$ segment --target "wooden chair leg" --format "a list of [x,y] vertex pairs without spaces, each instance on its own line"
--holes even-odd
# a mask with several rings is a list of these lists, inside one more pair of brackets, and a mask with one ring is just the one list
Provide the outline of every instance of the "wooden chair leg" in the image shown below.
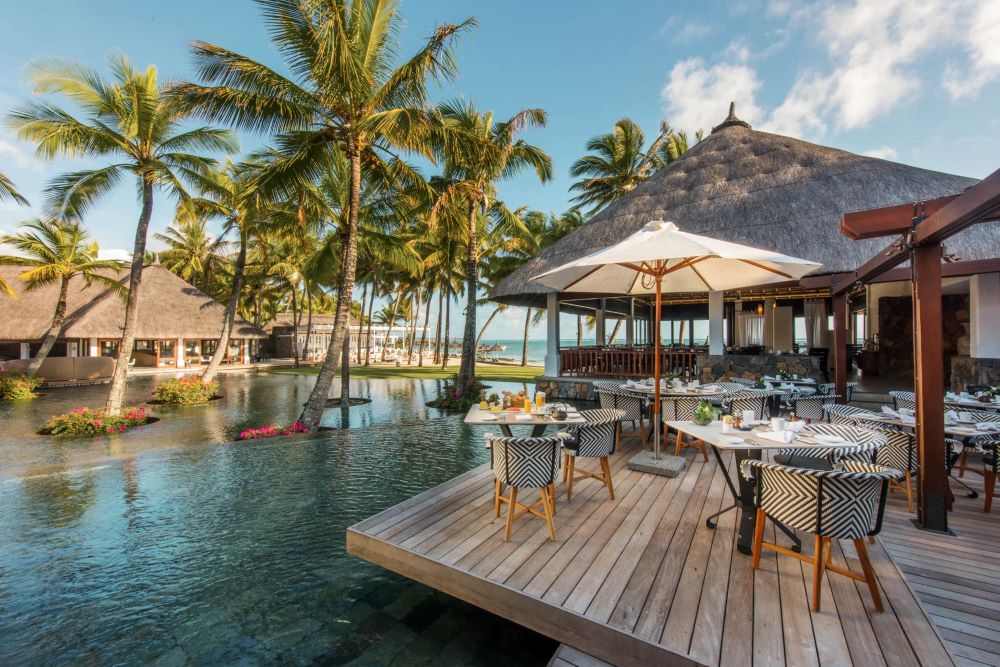
[[762,543],[764,531],[765,519],[766,519],[764,511],[759,507],[756,511],[756,520],[753,541],[753,548],[752,565],[753,569],[757,569],[759,565],[762,547]]
[[515,510],[516,510],[517,488],[512,486],[509,502],[504,537],[504,542],[508,542],[510,539]]
[[987,513],[991,512],[992,502],[995,492],[997,476],[996,472],[987,470],[984,474],[984,490],[985,494],[984,505],[984,512]]
[[821,608],[821,602],[822,580],[825,568],[825,561],[824,552],[825,540],[822,536],[816,535],[814,542],[813,584],[813,599],[812,612],[820,612]]
[[707,448],[706,444],[702,442],[699,448],[702,454],[703,458],[705,462],[708,462],[709,458],[708,460]]
[[568,466],[570,455],[564,452],[563,457],[563,461],[562,482],[566,484],[568,472]]
[[555,489],[555,484],[553,483],[547,486],[543,491],[548,491],[551,501],[552,513],[554,517],[556,514]]
[[551,541],[556,541],[553,517],[552,501],[546,488],[542,488],[541,491],[541,498],[544,510],[545,519],[548,526],[549,534]]
[[495,515],[498,518],[500,515],[501,500],[502,490],[503,485],[499,478],[497,478],[495,486],[495,499],[494,503]]
[[567,492],[567,502],[571,501],[575,474],[575,456],[570,456],[568,465]]
[[913,487],[911,477],[911,473],[908,469],[905,473],[904,480],[908,506],[908,510],[911,514],[914,512],[913,503]]
[[875,608],[880,612],[884,611],[874,571],[868,556],[866,546],[864,540],[860,539],[854,539],[853,542],[868,586],[874,602]]
[[615,499],[614,489],[608,457],[601,457],[600,461],[605,485],[607,486],[611,501]]
[[958,473],[958,477],[960,478],[964,477],[964,473],[966,469],[967,459],[967,450],[963,447],[961,452],[957,463]]

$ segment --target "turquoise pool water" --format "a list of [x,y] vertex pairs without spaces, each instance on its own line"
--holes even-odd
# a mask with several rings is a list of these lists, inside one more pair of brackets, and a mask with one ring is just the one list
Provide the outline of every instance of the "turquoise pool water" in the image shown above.
[[[59,440],[33,435],[40,416],[88,403],[99,404],[106,388],[55,391],[31,404],[0,406],[0,650],[0,663],[177,664],[545,664],[556,647],[552,641],[345,554],[345,527],[487,460],[480,432],[422,404],[436,393],[435,381],[357,380],[351,394],[372,396],[372,404],[327,414],[330,426],[350,425],[352,429],[245,444],[224,442],[250,424],[293,420],[312,383],[307,377],[230,375],[222,378],[226,398],[217,405],[163,410],[160,423],[107,439]],[[146,378],[130,385],[132,401],[147,396],[155,379]]]

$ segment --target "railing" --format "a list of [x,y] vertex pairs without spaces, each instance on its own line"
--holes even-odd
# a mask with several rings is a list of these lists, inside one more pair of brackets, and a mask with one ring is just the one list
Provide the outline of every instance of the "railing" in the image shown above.
[[[652,377],[654,370],[654,352],[652,347],[609,346],[611,347],[588,347],[560,349],[560,375],[588,377]],[[684,371],[693,370],[696,364],[696,356],[701,351],[692,349],[662,348],[660,354],[661,372],[665,373],[674,370]]]

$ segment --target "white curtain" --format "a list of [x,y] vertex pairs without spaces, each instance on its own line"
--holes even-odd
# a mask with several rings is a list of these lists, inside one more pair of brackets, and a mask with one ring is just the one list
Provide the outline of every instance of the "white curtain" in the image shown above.
[[804,304],[806,343],[808,348],[827,348],[827,326],[828,318],[825,300],[815,299],[807,299]]
[[738,340],[737,345],[742,347],[759,345],[763,345],[764,323],[764,316],[753,312],[743,312],[737,311],[737,324],[736,331]]

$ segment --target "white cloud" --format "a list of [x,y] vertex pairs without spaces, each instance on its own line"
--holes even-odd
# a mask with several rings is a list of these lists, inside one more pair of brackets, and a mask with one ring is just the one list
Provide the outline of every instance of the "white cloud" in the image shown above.
[[755,95],[761,84],[754,69],[744,64],[724,64],[708,65],[700,56],[679,61],[671,70],[668,82],[660,93],[672,125],[689,130],[708,129],[725,117],[726,102],[736,101],[739,117],[752,123],[760,116],[760,110],[755,100]]
[[24,169],[28,168],[39,169],[42,167],[42,163],[36,159],[25,149],[23,144],[18,143],[15,137],[4,129],[0,129],[0,156],[6,164],[13,163],[14,166],[20,169]]
[[882,146],[864,152],[863,155],[871,157],[889,160],[893,160],[897,158],[898,155],[897,150],[889,146]]
[[695,21],[682,22],[676,17],[672,17],[662,25],[658,33],[662,36],[668,36],[677,41],[682,42],[692,42],[697,41],[713,33],[715,29],[712,24]]
[[964,73],[962,67],[953,61],[946,66],[942,83],[954,99],[968,98],[976,96],[986,84],[1000,75],[1000,0],[983,0],[960,29],[965,36],[966,48],[970,63],[969,71]]

